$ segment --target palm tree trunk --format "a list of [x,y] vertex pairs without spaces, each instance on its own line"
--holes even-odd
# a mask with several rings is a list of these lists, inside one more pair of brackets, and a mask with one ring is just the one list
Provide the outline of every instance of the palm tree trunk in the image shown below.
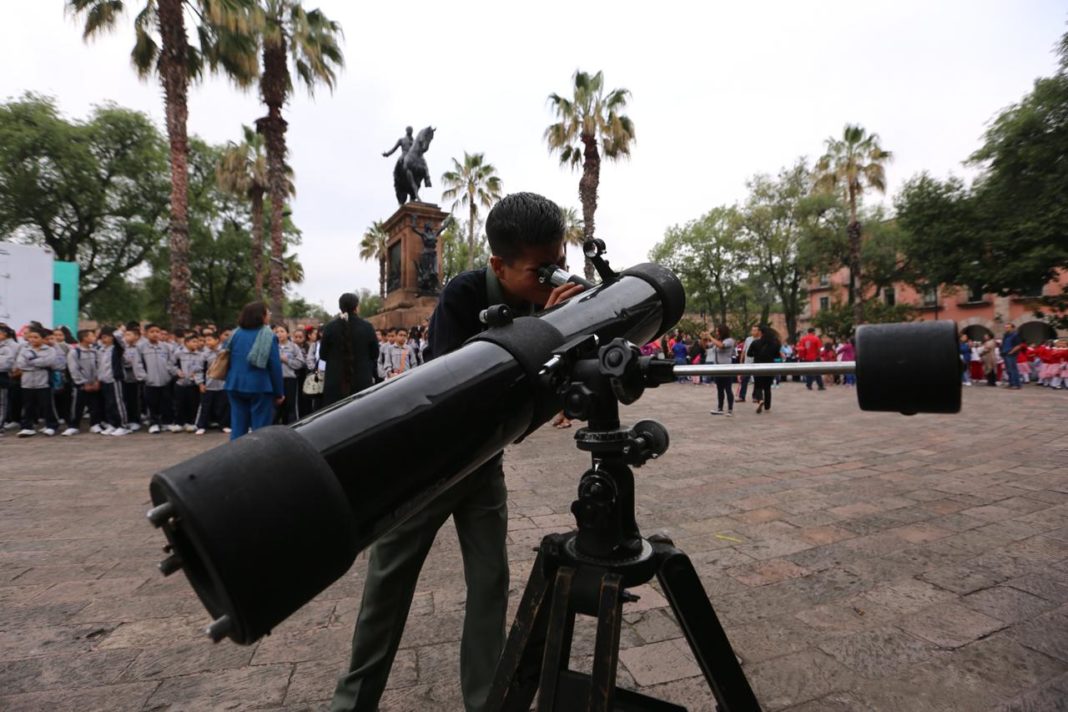
[[469,231],[466,269],[471,271],[474,267],[475,237],[475,223],[477,212],[477,207],[474,201],[474,196],[470,195]]
[[281,115],[289,81],[285,42],[284,38],[278,43],[265,46],[263,54],[264,68],[261,84],[262,97],[268,108],[268,115],[256,121],[259,129],[265,137],[268,171],[268,183],[271,213],[270,220],[271,244],[271,254],[268,285],[270,309],[278,319],[282,318],[284,295],[283,268],[284,241],[283,232],[283,211],[286,199],[287,178],[285,168],[286,143],[285,134],[287,123]]
[[170,296],[169,311],[172,328],[187,328],[191,322],[188,210],[188,143],[187,128],[188,110],[187,99],[188,87],[187,60],[188,48],[181,0],[159,0],[157,12],[161,40],[160,75],[164,90],[166,120],[170,151],[171,181],[169,236],[170,262]]
[[849,277],[850,283],[849,298],[853,313],[854,329],[863,323],[863,299],[860,293],[861,275],[860,254],[861,244],[861,226],[857,220],[856,199],[855,195],[850,190],[850,221],[847,227],[849,242]]
[[[594,238],[595,231],[595,213],[597,206],[597,190],[599,183],[599,174],[600,160],[596,137],[589,135],[583,135],[584,153],[583,173],[579,185],[579,194],[583,212],[584,228],[584,240],[588,241]],[[594,277],[594,270],[592,262],[586,257],[584,267],[584,273],[587,280],[592,281]]]
[[263,194],[262,190],[255,190],[251,196],[252,230],[253,231],[251,256],[254,272],[254,298],[260,301],[263,297],[263,251],[264,243]]

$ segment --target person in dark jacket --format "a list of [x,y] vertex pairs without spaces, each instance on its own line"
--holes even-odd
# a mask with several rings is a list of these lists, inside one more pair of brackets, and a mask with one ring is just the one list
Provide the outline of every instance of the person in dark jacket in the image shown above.
[[373,327],[357,315],[359,300],[356,294],[346,293],[339,298],[340,315],[324,327],[320,346],[319,359],[326,363],[322,405],[326,406],[369,387],[372,385],[379,353],[379,343]]
[[231,352],[225,387],[230,401],[231,423],[231,440],[271,424],[274,414],[274,406],[284,403],[284,391],[278,339],[269,327],[270,312],[263,302],[252,302],[243,308],[239,321],[239,328],[234,331],[225,347]]
[[[761,336],[751,343],[746,355],[752,358],[754,363],[772,363],[779,357],[781,346],[778,334],[769,326],[761,324],[760,329]],[[774,376],[758,376],[753,379],[755,384],[753,399],[758,404],[756,410],[758,414],[771,408],[771,386]]]

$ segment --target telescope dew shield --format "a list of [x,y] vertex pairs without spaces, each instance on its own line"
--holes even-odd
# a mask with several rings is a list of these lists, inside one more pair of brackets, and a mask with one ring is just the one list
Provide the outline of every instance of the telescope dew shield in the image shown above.
[[675,324],[685,309],[685,293],[673,272],[648,263],[628,270],[619,280],[589,290],[537,317],[484,333],[453,352],[335,404],[291,426],[267,427],[158,473],[152,478],[150,520],[165,531],[172,554],[166,561],[168,572],[182,568],[202,603],[217,621],[208,629],[214,640],[226,636],[241,644],[253,643],[341,576],[359,552],[487,462],[510,443],[543,424],[562,407],[559,396],[543,385],[536,372],[560,345],[584,335],[597,334],[603,341],[618,337],[644,344]]
[[855,336],[857,397],[861,410],[898,412],[911,415],[917,413],[958,413],[961,407],[961,362],[958,348],[956,324],[952,321],[942,320],[909,323],[861,325]]

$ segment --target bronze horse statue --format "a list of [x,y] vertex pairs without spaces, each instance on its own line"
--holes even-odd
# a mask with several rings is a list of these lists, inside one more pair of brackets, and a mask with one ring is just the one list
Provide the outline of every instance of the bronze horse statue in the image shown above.
[[435,133],[435,128],[428,126],[420,131],[415,138],[410,149],[397,160],[394,170],[394,186],[398,203],[402,205],[409,200],[419,202],[419,189],[421,184],[427,187],[431,187],[431,182],[428,167],[423,155],[427,151]]

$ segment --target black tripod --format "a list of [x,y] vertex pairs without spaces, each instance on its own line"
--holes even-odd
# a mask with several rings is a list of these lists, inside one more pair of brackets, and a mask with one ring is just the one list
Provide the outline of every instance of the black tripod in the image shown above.
[[[684,707],[631,691],[615,689],[623,604],[637,599],[625,590],[657,578],[722,712],[761,710],[689,558],[664,537],[642,538],[635,520],[632,468],[660,455],[668,448],[668,432],[656,421],[641,421],[628,430],[619,424],[618,404],[636,401],[646,387],[673,380],[673,364],[642,358],[634,346],[619,338],[598,350],[596,340],[588,339],[564,346],[557,356],[569,378],[555,385],[564,390],[566,416],[589,422],[574,435],[579,448],[591,453],[593,464],[582,476],[573,509],[578,531],[543,538],[490,692],[485,709],[504,712],[527,712],[537,691],[537,712],[610,711],[686,712]],[[579,673],[568,668],[575,617],[578,613],[597,617],[597,627],[592,674]]]

